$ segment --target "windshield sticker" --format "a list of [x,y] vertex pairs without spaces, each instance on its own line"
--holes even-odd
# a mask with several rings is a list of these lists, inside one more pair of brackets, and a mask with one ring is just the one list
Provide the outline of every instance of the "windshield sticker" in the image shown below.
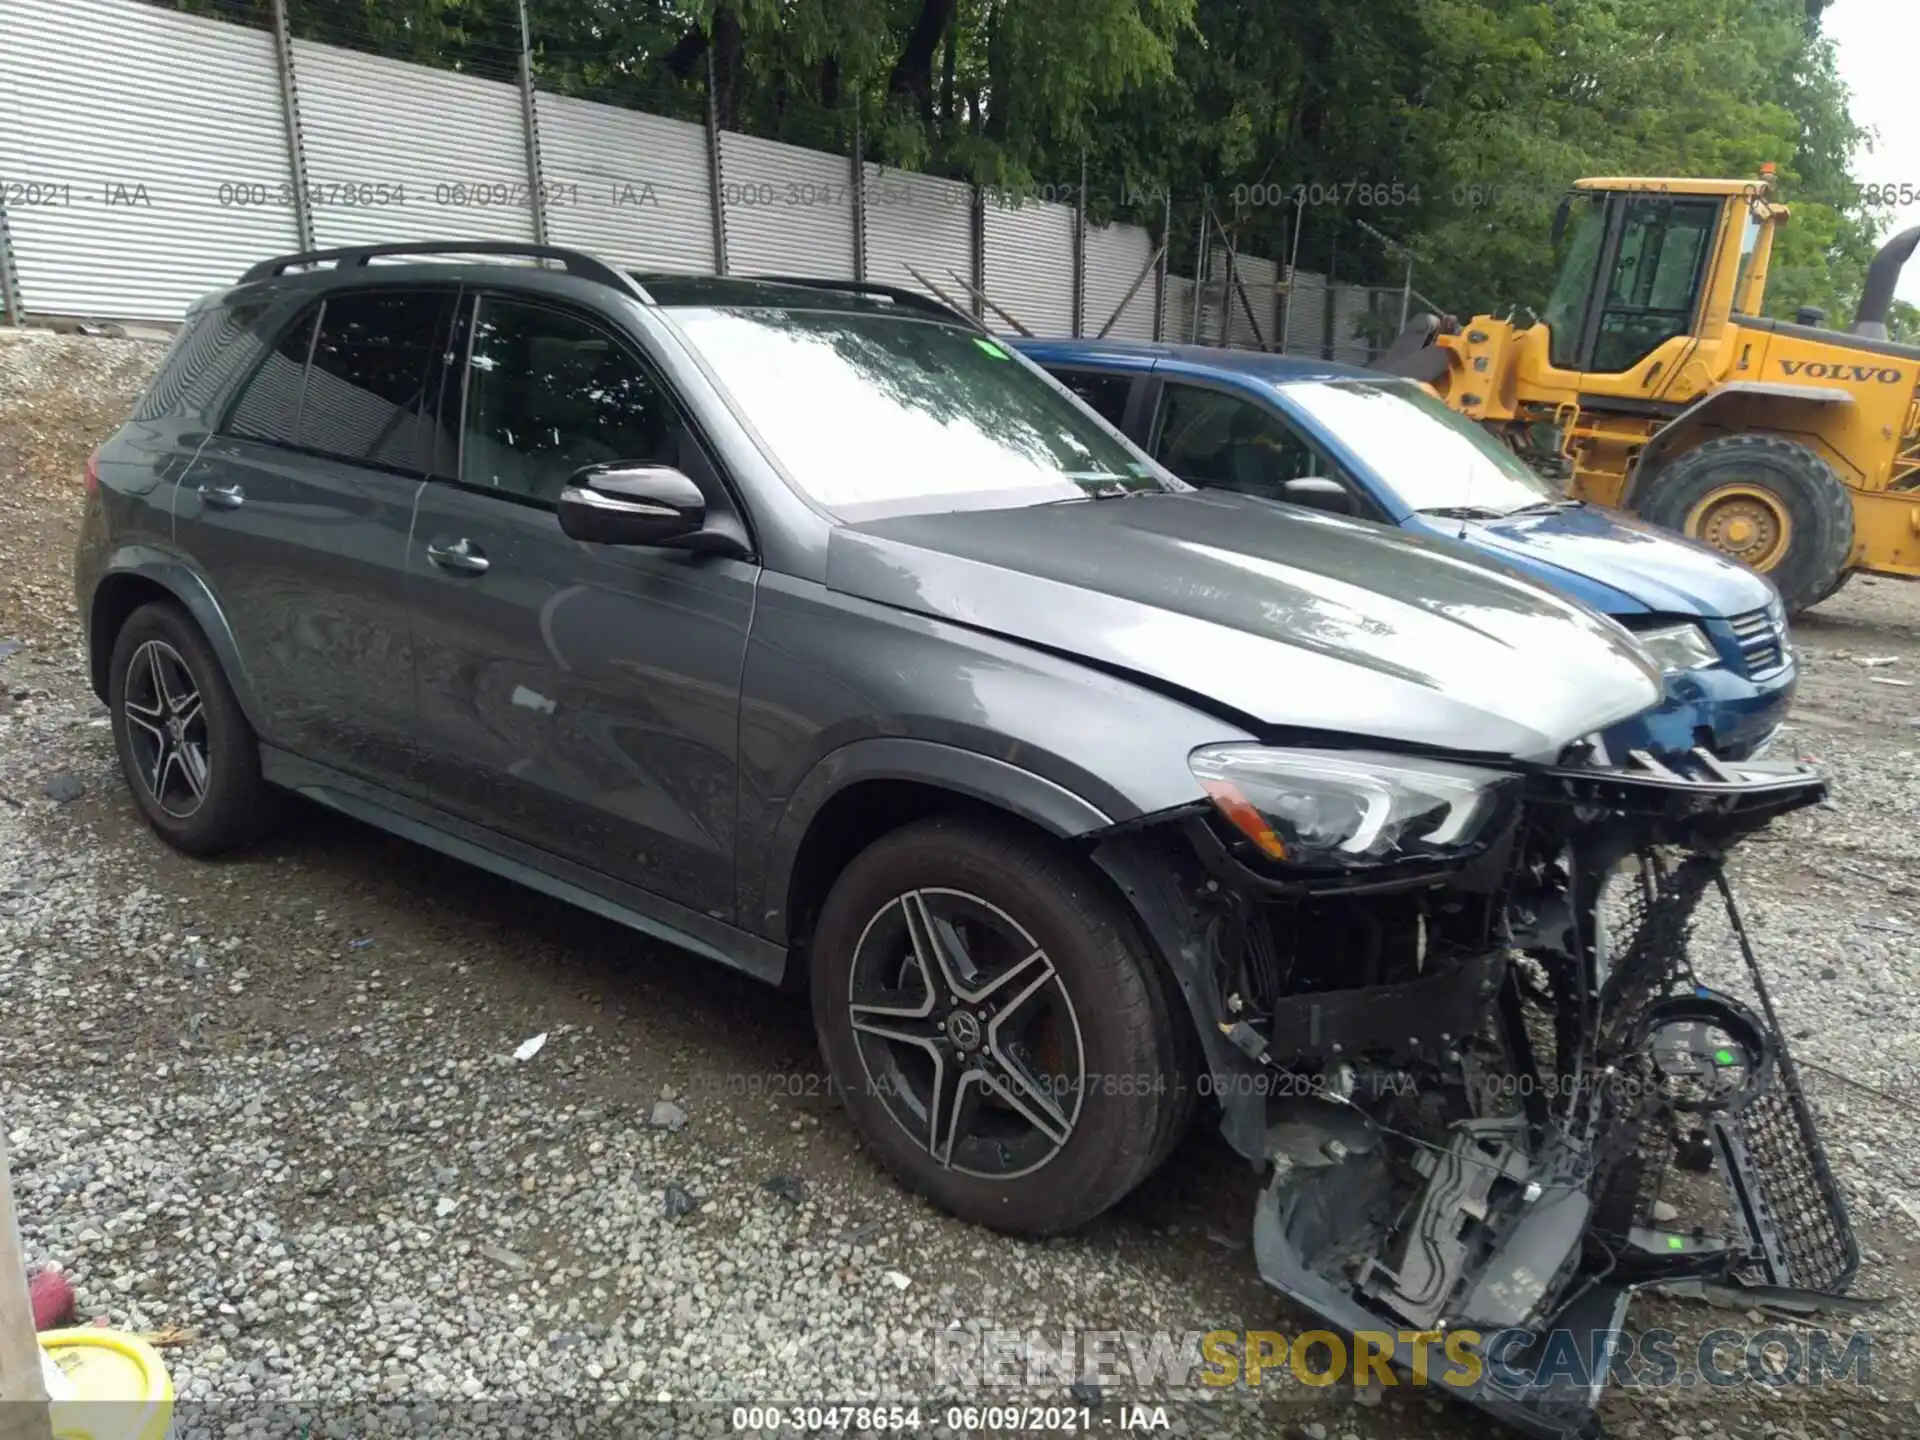
[[1002,359],[1009,358],[1008,353],[993,342],[985,338],[975,337],[973,342],[985,353],[995,358]]

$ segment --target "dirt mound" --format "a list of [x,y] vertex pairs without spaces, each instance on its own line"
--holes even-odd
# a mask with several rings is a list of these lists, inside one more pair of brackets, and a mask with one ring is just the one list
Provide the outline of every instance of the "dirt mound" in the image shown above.
[[56,334],[46,331],[0,329],[0,641],[14,640],[36,648],[63,648],[76,643],[71,582],[71,561],[82,501],[82,477],[86,456],[122,422],[139,397],[165,350],[160,343]]

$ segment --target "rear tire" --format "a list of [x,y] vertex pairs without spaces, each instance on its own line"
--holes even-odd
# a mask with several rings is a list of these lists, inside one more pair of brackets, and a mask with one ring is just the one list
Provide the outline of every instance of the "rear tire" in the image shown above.
[[1773,434],[1755,433],[1721,438],[1682,453],[1656,471],[1641,487],[1636,502],[1641,517],[1704,543],[1766,575],[1778,589],[1790,614],[1798,614],[1833,593],[1842,581],[1855,536],[1850,493],[1834,469],[1809,447]]
[[857,1129],[881,1163],[905,1184],[959,1217],[1018,1235],[1037,1236],[1073,1229],[1103,1212],[1137,1185],[1177,1139],[1193,1101],[1176,1025],[1190,1025],[1185,1009],[1169,1014],[1169,985],[1119,902],[1084,861],[1036,834],[971,818],[943,817],[914,824],[879,840],[845,868],[825,902],[813,940],[811,1000],[820,1047]]
[[116,748],[129,788],[147,823],[171,846],[193,855],[212,856],[259,837],[276,814],[275,796],[261,776],[258,742],[211,648],[193,620],[175,604],[156,602],[142,606],[125,621],[116,637],[109,666],[109,705]]

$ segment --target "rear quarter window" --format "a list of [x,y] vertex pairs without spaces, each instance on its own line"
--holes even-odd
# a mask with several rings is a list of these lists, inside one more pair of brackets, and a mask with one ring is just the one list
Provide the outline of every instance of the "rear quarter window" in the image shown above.
[[266,348],[257,328],[265,307],[259,304],[215,305],[197,311],[186,317],[131,418],[146,421],[197,414],[217,404],[238,377],[247,373],[258,361]]

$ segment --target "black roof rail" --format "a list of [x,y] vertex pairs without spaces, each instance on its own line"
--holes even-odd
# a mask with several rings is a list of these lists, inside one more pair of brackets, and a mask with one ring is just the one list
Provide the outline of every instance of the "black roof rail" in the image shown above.
[[757,275],[745,278],[772,283],[885,298],[903,306],[948,319],[957,320],[968,328],[986,333],[986,327],[975,317],[942,301],[908,288],[872,282],[777,275]]
[[333,261],[336,270],[363,267],[376,257],[412,255],[497,255],[558,261],[569,274],[606,284],[645,300],[645,291],[628,275],[589,254],[569,248],[528,242],[478,240],[470,241],[432,241],[344,247],[287,254],[255,264],[241,276],[240,284],[277,277],[294,266]]

